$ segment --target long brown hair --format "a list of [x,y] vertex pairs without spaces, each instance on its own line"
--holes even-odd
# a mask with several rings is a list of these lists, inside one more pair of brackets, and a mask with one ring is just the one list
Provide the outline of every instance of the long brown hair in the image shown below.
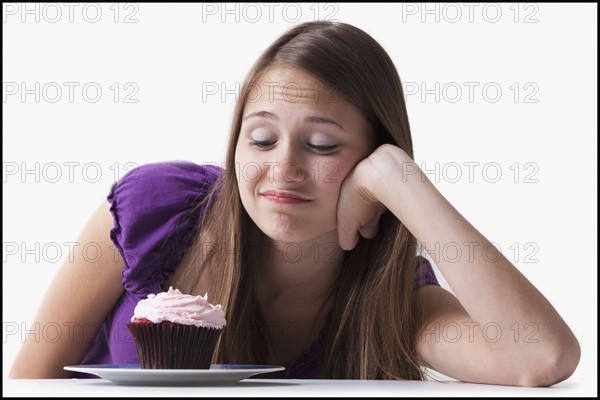
[[[269,68],[280,65],[296,67],[307,72],[354,104],[368,120],[377,136],[377,144],[390,143],[403,149],[409,156],[413,157],[412,141],[401,81],[391,59],[382,47],[367,33],[349,24],[319,21],[300,24],[287,31],[265,50],[248,73],[234,112],[224,171],[205,200],[212,202],[202,221],[202,228],[190,251],[185,267],[196,275],[196,281],[205,271],[211,275],[211,302],[222,304],[229,324],[222,334],[212,362],[269,364],[268,333],[264,331],[252,289],[252,278],[248,261],[252,256],[248,239],[250,229],[257,228],[242,206],[235,170],[234,158],[245,105],[253,88]],[[415,310],[415,297],[413,293],[416,252],[416,239],[393,214],[387,212],[381,217],[378,235],[372,239],[361,238],[354,249],[346,253],[342,266],[344,273],[340,275],[332,292],[333,300],[326,341],[324,377],[334,379],[424,379],[417,357],[415,334],[422,320]]]

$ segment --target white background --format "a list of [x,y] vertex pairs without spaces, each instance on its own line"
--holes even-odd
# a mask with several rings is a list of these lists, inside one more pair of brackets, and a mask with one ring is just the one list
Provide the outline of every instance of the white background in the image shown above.
[[[597,5],[513,4],[467,6],[460,2],[449,5],[399,4],[308,4],[268,7],[259,2],[246,7],[216,3],[209,6],[181,4],[80,5],[71,10],[62,3],[27,5],[13,3],[3,4],[3,363],[4,376],[19,348],[22,330],[29,327],[49,282],[68,254],[67,242],[74,242],[88,217],[105,198],[112,183],[131,166],[163,160],[190,160],[198,163],[223,161],[235,100],[232,93],[260,53],[283,32],[301,21],[330,18],[358,26],[379,41],[392,57],[407,92],[407,103],[415,149],[415,158],[441,192],[537,286],[570,325],[582,345],[582,360],[570,381],[595,394],[597,345]],[[479,162],[469,177],[468,162]],[[95,86],[103,90],[95,103]],[[75,89],[70,100],[69,84]],[[22,89],[32,90],[22,98]]]

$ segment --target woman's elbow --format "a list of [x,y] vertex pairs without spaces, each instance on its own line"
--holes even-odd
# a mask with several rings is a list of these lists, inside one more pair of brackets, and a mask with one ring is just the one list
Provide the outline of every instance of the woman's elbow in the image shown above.
[[27,379],[32,378],[30,373],[17,362],[15,362],[11,367],[8,374],[8,378],[11,379]]
[[16,360],[12,365],[9,371],[8,376],[9,379],[54,379],[69,378],[73,376],[72,372],[61,369],[63,368],[44,366],[39,364],[26,362],[22,360]]
[[544,359],[539,361],[537,365],[532,365],[527,372],[523,374],[520,386],[535,387],[546,387],[554,385],[567,379],[574,373],[579,363],[581,354],[580,345],[574,337],[568,344],[554,347],[554,350],[546,352]]

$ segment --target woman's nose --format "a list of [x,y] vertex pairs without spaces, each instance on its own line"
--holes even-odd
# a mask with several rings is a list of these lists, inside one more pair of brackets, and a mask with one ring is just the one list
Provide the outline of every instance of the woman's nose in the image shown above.
[[302,182],[304,179],[305,172],[297,155],[297,151],[290,145],[285,146],[280,146],[275,153],[273,159],[264,164],[268,166],[269,174],[269,181],[284,185],[294,183]]

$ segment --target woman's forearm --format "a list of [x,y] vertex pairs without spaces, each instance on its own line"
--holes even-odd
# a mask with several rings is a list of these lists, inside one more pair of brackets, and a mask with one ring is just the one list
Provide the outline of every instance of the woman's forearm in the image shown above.
[[385,173],[375,174],[384,178],[372,181],[370,189],[377,197],[411,232],[426,250],[440,252],[443,248],[442,257],[435,257],[436,263],[454,293],[473,320],[492,328],[489,332],[490,342],[510,359],[513,352],[519,352],[522,360],[522,352],[530,353],[532,362],[543,354],[560,358],[561,362],[573,362],[577,365],[579,358],[579,345],[571,330],[548,301],[520,272],[509,260],[505,257],[441,195],[413,160],[400,149],[391,147],[386,150],[388,163]]

